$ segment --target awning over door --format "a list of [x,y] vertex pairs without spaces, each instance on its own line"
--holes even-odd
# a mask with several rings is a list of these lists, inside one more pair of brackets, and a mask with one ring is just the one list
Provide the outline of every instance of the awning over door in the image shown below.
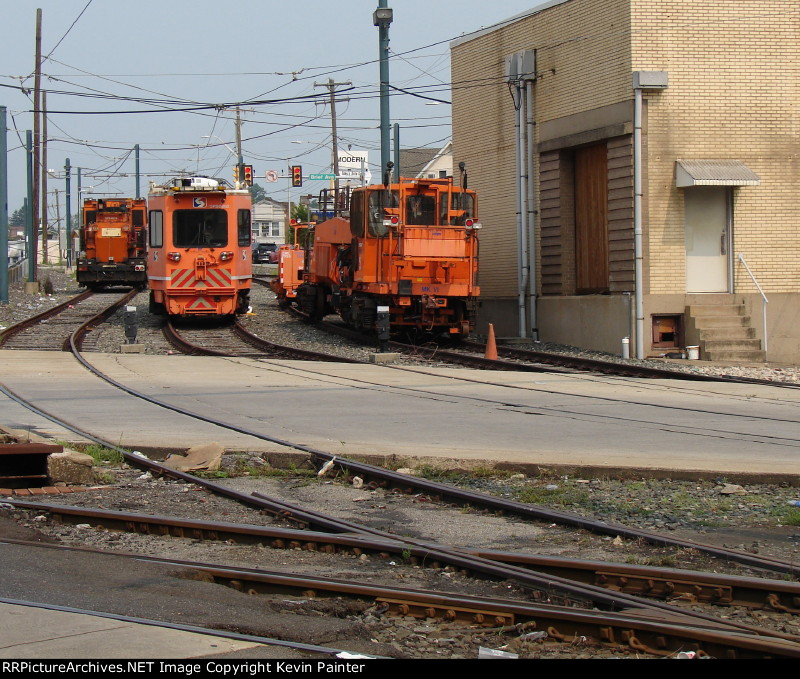
[[741,161],[733,160],[715,160],[704,159],[700,160],[676,160],[676,187],[681,188],[696,186],[755,186],[760,184],[760,178]]

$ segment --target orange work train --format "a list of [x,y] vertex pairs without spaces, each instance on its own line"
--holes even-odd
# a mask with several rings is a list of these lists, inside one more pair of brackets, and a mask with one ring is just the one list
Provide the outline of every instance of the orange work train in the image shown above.
[[477,301],[478,243],[477,198],[474,192],[453,184],[452,178],[432,179],[402,179],[396,183],[356,188],[349,198],[349,217],[336,216],[314,226],[313,243],[307,252],[303,284],[298,287],[297,298],[301,308],[317,319],[335,311],[351,326],[383,335],[388,327],[394,333],[405,330],[464,337],[473,329]]
[[94,289],[109,285],[128,285],[144,287],[147,281],[145,266],[145,231],[146,201],[142,199],[117,198],[113,199],[86,199],[83,204],[80,234],[80,252],[77,263],[76,276],[78,284]]
[[248,311],[252,272],[251,251],[251,198],[248,189],[232,189],[222,180],[203,177],[178,178],[163,186],[152,186],[149,197],[149,230],[147,260],[151,312],[178,316],[228,316]]

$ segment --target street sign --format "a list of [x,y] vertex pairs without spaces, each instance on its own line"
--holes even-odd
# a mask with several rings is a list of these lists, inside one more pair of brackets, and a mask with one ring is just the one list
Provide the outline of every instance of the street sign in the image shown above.
[[274,170],[267,170],[265,176],[266,181],[269,182],[276,182],[278,179],[278,172]]
[[336,179],[336,175],[331,173],[320,173],[316,174],[310,174],[308,177],[309,180],[332,180]]

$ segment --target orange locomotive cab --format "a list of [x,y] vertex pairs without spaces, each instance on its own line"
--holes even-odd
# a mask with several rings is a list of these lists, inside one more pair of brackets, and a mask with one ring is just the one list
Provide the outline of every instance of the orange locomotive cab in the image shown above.
[[86,199],[83,204],[80,234],[80,252],[77,263],[76,276],[78,284],[94,289],[107,285],[131,285],[144,288],[147,281],[145,262],[146,201],[142,199],[118,198],[114,199]]
[[177,316],[227,316],[248,311],[252,272],[251,251],[251,200],[249,190],[230,188],[221,180],[202,177],[179,178],[164,186],[152,186],[149,200],[148,274],[151,291],[151,311]]
[[354,189],[350,201],[349,219],[335,217],[316,226],[304,284],[299,291],[302,307],[316,317],[335,311],[350,325],[364,330],[377,330],[378,313],[388,311],[392,332],[407,329],[465,337],[472,330],[477,299],[478,243],[477,198],[474,192],[454,185],[452,178],[438,179],[401,179],[398,183]]
[[305,248],[300,241],[307,240],[310,224],[304,223],[299,223],[294,226],[294,243],[281,245],[278,249],[278,275],[270,284],[271,289],[275,292],[280,306],[285,307],[290,305],[296,298],[298,288],[303,282],[305,262]]

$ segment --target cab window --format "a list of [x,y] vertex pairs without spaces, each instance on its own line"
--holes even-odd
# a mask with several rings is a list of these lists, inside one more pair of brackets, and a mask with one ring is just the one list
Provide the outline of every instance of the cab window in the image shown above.
[[365,211],[364,207],[365,199],[365,191],[354,191],[351,197],[350,212],[350,229],[353,236],[359,238],[364,237],[365,233]]
[[197,248],[214,247],[225,247],[228,242],[228,220],[226,211],[219,209],[192,209],[188,210],[176,210],[173,214],[173,243],[175,247]]
[[408,195],[406,199],[406,208],[405,223],[409,225],[434,225],[437,223],[436,218],[436,195],[415,194],[417,195]]
[[149,212],[149,243],[150,247],[159,248],[163,246],[163,214],[161,210],[154,210]]
[[451,225],[464,225],[466,219],[475,219],[475,198],[473,194],[461,192],[455,192],[451,194],[451,217],[449,221]]
[[251,221],[251,214],[250,210],[240,209],[238,212],[238,245],[242,247],[250,245],[252,240]]
[[369,193],[368,216],[368,224],[370,236],[379,237],[385,237],[388,233],[388,227],[384,225],[384,220],[387,215],[386,209],[391,208],[396,208],[400,205],[397,191],[375,190]]

